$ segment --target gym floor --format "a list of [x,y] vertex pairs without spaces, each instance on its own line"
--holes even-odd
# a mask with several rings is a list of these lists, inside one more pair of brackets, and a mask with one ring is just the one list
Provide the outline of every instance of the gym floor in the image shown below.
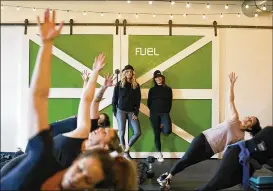
[[[215,159],[211,159],[192,166],[185,169],[183,172],[179,173],[173,178],[170,191],[174,190],[181,191],[192,191],[197,188],[200,187],[205,184],[212,178],[220,164],[220,160]],[[143,190],[160,190],[160,187],[156,180],[162,173],[167,172],[168,172],[176,160],[174,159],[165,159],[164,163],[160,163],[156,161],[153,164],[153,171],[155,172],[155,176],[151,179],[146,180],[141,186]],[[243,190],[240,186],[236,186],[225,190],[228,190],[239,191]],[[261,175],[265,175],[269,172],[262,170],[258,172],[260,176]],[[146,161],[143,159],[139,159],[138,162],[141,161]]]

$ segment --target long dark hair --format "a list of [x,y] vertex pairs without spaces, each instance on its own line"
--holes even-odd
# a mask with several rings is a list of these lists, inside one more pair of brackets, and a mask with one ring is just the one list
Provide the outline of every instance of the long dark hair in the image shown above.
[[252,129],[247,129],[245,130],[251,134],[251,136],[255,137],[254,136],[258,133],[259,133],[260,129],[261,130],[263,129],[261,128],[259,119],[256,117],[256,123],[250,128]]
[[105,113],[101,113],[101,115],[104,115],[104,119],[105,118],[102,124],[101,123],[101,127],[110,127],[111,124],[109,116]]

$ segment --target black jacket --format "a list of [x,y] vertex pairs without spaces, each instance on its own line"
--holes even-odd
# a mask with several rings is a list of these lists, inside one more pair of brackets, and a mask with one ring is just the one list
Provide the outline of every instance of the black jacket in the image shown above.
[[125,87],[121,87],[121,82],[119,81],[116,85],[114,89],[114,95],[113,93],[112,103],[114,115],[116,115],[117,109],[117,108],[121,110],[129,112],[133,112],[136,116],[137,114],[138,116],[139,110],[141,99],[141,93],[140,88],[138,83],[138,87],[135,89],[132,88],[131,83],[126,82]]
[[169,113],[171,109],[172,105],[172,99],[173,95],[172,93],[172,89],[166,85],[162,86],[155,86],[150,89],[148,95],[148,107],[150,110],[150,112],[159,113]]

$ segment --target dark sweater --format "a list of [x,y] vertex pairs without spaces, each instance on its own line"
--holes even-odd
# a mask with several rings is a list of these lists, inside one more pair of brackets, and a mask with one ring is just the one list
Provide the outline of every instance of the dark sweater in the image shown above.
[[172,97],[173,97],[172,93],[172,89],[166,85],[162,86],[156,86],[152,87],[149,91],[148,98],[148,107],[150,110],[150,112],[159,113],[169,113],[171,109],[172,105]]
[[141,94],[139,84],[138,87],[135,89],[133,89],[131,85],[131,83],[126,82],[125,87],[121,87],[121,82],[118,82],[114,89],[114,92],[112,100],[113,111],[115,115],[117,111],[117,108],[123,111],[129,112],[133,112],[136,115],[138,115],[139,111],[140,104],[141,98]]

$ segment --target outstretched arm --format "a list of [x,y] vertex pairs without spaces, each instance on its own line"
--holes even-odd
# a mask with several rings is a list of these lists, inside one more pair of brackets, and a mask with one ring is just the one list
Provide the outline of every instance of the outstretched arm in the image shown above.
[[229,92],[229,104],[230,118],[233,119],[238,119],[239,117],[235,104],[234,99],[235,99],[234,92],[234,85],[237,79],[238,78],[234,75],[236,74],[232,72],[232,73],[229,74],[230,83]]
[[113,80],[114,82],[113,75],[109,76],[109,74],[105,76],[105,78],[104,85],[101,86],[95,97],[92,102],[91,107],[91,113],[90,115],[91,119],[98,119],[99,117],[99,106],[100,102],[102,99],[103,95],[107,88],[113,86]]
[[95,91],[97,78],[98,78],[99,71],[103,68],[105,64],[104,61],[105,57],[104,54],[100,54],[95,60],[93,66],[93,70],[91,75],[86,85],[83,89],[82,95],[80,101],[78,110],[77,127],[74,131],[64,134],[66,136],[76,138],[87,138],[91,128],[90,115],[90,109],[91,103],[93,99]]
[[36,62],[34,69],[31,83],[30,88],[30,95],[29,99],[30,103],[29,112],[29,120],[30,124],[28,125],[29,130],[28,139],[35,135],[44,130],[49,128],[48,119],[48,98],[51,81],[51,76],[50,72],[51,70],[52,52],[53,40],[59,35],[63,25],[63,23],[55,30],[55,12],[54,10],[51,19],[50,16],[49,10],[46,10],[44,17],[44,23],[41,25],[39,16],[38,21],[40,28],[42,43],[39,53],[37,57]]

